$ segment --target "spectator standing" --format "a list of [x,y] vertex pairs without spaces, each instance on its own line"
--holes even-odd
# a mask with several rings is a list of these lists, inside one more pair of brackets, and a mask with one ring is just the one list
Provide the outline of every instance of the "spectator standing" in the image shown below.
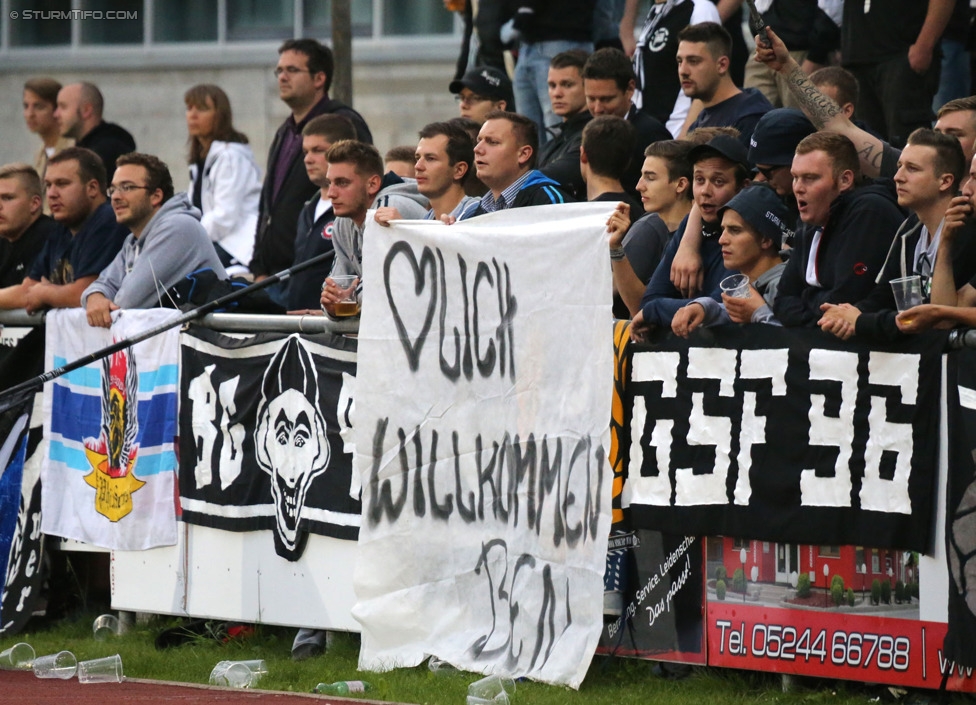
[[955,0],[888,0],[884,2],[865,2],[861,0],[845,0],[841,33],[841,50],[844,66],[856,76],[860,85],[858,116],[880,132],[896,149],[903,146],[908,135],[916,128],[930,126],[932,121],[932,103],[939,84],[940,61],[937,47],[950,18]]
[[737,128],[744,145],[748,148],[751,135],[761,116],[773,108],[758,89],[738,89],[731,76],[730,67],[732,43],[728,32],[715,22],[688,26],[680,32],[677,58],[681,89],[688,98],[700,100],[704,106],[697,117],[688,128],[689,132],[702,127],[720,127],[725,126]]
[[621,24],[621,37],[626,51],[632,55],[637,79],[637,90],[634,96],[634,103],[637,108],[666,125],[672,136],[679,137],[692,101],[682,91],[677,69],[678,34],[688,25],[706,22],[720,22],[720,15],[715,5],[708,0],[655,0],[647,14],[638,39],[633,40],[638,0],[628,0]]
[[561,118],[562,122],[550,128],[551,138],[542,149],[539,158],[539,170],[562,185],[578,199],[582,199],[586,190],[580,172],[579,155],[583,129],[592,117],[587,110],[582,71],[588,55],[580,50],[571,50],[555,55],[550,66],[547,83],[550,103],[554,114]]
[[595,0],[523,0],[519,5],[514,17],[515,26],[521,34],[521,42],[514,80],[515,99],[518,111],[533,121],[542,140],[539,147],[547,141],[546,128],[559,122],[549,103],[547,84],[550,63],[557,54],[577,48],[588,53],[593,50],[592,34]]
[[634,152],[621,178],[625,190],[635,199],[639,199],[636,186],[641,176],[641,168],[644,158],[644,151],[648,145],[660,140],[670,140],[671,136],[664,124],[644,112],[637,110],[631,101],[636,89],[636,76],[631,62],[620,49],[604,48],[596,51],[588,58],[583,69],[584,89],[587,109],[593,117],[611,115],[625,119],[635,128],[635,139]]
[[184,96],[190,145],[189,153],[190,183],[187,193],[193,206],[202,212],[201,224],[207,232],[224,267],[232,273],[243,273],[252,256],[261,185],[260,171],[245,135],[234,129],[230,102],[225,92],[216,85],[200,84],[189,89]]
[[[43,183],[48,159],[58,152],[75,144],[72,139],[61,135],[59,123],[55,118],[58,94],[61,89],[61,84],[53,79],[45,77],[35,77],[25,82],[23,92],[23,109],[25,122],[29,130],[41,138],[42,143],[35,156],[34,167]],[[46,201],[46,195],[42,193],[43,210],[46,214],[50,214]]]
[[[808,73],[829,63],[830,54],[839,47],[840,29],[818,5],[817,0],[772,0],[769,8],[763,11],[761,2],[759,7],[765,21],[774,28],[791,50],[790,54]],[[784,77],[777,74],[761,63],[754,61],[746,61],[742,86],[759,89],[774,107],[800,108],[789,90]]]
[[121,126],[103,120],[104,99],[98,87],[87,81],[64,86],[59,92],[55,115],[62,136],[74,139],[76,146],[89,149],[100,157],[105,167],[106,177],[110,182],[114,172],[117,158],[121,155],[136,150],[136,144],[131,134]]
[[515,111],[512,82],[504,70],[492,67],[482,66],[470,70],[460,79],[452,81],[448,88],[454,94],[459,106],[459,117],[472,119],[480,125],[484,123],[485,115],[492,110]]
[[[294,244],[295,254],[294,265],[333,251],[333,240],[335,213],[328,195],[328,165],[327,155],[332,145],[341,141],[355,139],[355,129],[350,121],[338,114],[324,114],[310,120],[303,129],[303,161],[309,180],[320,188],[305,205],[298,218],[296,239]],[[292,275],[286,285],[288,311],[320,310],[319,300],[322,283],[332,267],[332,261],[328,260]],[[296,646],[302,641],[296,638]]]
[[[298,216],[305,204],[318,189],[308,178],[302,159],[302,130],[311,119],[320,115],[334,113],[347,117],[355,127],[358,141],[372,143],[372,135],[360,114],[342,102],[330,98],[328,94],[334,74],[334,58],[331,50],[313,39],[286,40],[279,49],[279,58],[275,71],[280,99],[291,109],[291,114],[278,129],[271,144],[260,201],[253,256],[249,268],[258,280],[288,268],[293,261]],[[284,307],[287,303],[285,288],[280,285],[272,285],[268,293],[275,302]]]

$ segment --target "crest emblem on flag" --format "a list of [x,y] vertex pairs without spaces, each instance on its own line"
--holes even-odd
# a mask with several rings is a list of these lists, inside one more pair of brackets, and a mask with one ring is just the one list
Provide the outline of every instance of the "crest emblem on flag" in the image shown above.
[[84,439],[85,454],[93,470],[84,479],[87,484],[96,490],[95,511],[116,523],[132,511],[132,494],[146,483],[135,476],[134,472],[139,446],[136,440],[139,428],[137,411],[138,377],[134,358],[130,356],[127,349],[113,354],[103,360],[100,434],[98,438],[90,437]]

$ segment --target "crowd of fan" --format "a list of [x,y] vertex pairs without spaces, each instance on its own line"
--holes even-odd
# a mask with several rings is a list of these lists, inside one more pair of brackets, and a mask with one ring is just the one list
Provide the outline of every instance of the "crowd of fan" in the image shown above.
[[[24,120],[43,142],[34,163],[0,166],[0,309],[85,307],[90,325],[109,327],[116,309],[167,306],[172,288],[198,269],[261,280],[316,257],[317,264],[267,288],[280,312],[340,316],[340,302],[362,295],[362,242],[368,217],[383,225],[395,219],[437,219],[449,224],[510,208],[592,201],[617,203],[607,225],[616,317],[632,319],[631,337],[640,341],[656,328],[686,337],[699,326],[750,322],[819,328],[838,337],[885,341],[935,326],[976,325],[976,145],[976,96],[940,101],[935,95],[939,45],[951,40],[953,0],[836,3],[844,14],[832,17],[813,0],[765,0],[769,32],[756,37],[755,56],[746,57],[736,48],[742,37],[723,28],[742,19],[705,0],[656,0],[637,33],[632,0],[623,9],[618,40],[594,50],[591,22],[594,0],[576,0],[533,14],[533,3],[515,20],[522,37],[514,85],[502,64],[487,59],[449,83],[460,113],[424,126],[416,146],[394,147],[382,157],[361,114],[328,95],[335,65],[331,50],[311,38],[285,41],[274,70],[281,99],[292,112],[274,135],[263,176],[244,135],[234,129],[230,101],[218,85],[195,85],[184,94],[189,144],[190,186],[178,193],[167,165],[138,151],[129,132],[103,119],[103,95],[90,82],[62,86],[50,78],[33,78],[24,85]],[[889,281],[917,274],[925,303],[898,314]],[[322,633],[302,630],[295,653],[322,648]],[[720,284],[734,274],[746,275],[749,286],[731,295]],[[847,68],[826,64],[838,45]]]
[[[260,280],[317,257],[317,264],[267,288],[272,302],[283,311],[339,316],[338,302],[362,295],[361,244],[368,214],[384,225],[395,219],[440,219],[449,224],[502,209],[588,200],[618,203],[607,225],[616,317],[633,319],[631,338],[641,340],[657,327],[687,337],[697,326],[748,321],[787,326],[817,326],[841,338],[894,339],[903,333],[976,321],[976,251],[971,231],[976,177],[968,177],[976,136],[976,97],[955,98],[931,111],[895,109],[874,94],[896,79],[868,72],[867,62],[892,51],[890,36],[864,38],[881,46],[854,50],[821,9],[805,19],[787,2],[769,2],[770,27],[745,67],[735,65],[737,39],[721,25],[718,9],[706,0],[654,3],[639,33],[628,2],[617,45],[593,49],[581,27],[543,15],[518,18],[523,39],[518,61],[533,64],[546,49],[562,49],[546,59],[544,94],[536,72],[516,71],[515,86],[504,69],[485,63],[452,81],[460,115],[423,127],[417,146],[395,147],[383,159],[361,114],[328,95],[335,64],[331,50],[311,38],[284,42],[275,71],[280,97],[292,111],[273,138],[263,179],[245,136],[234,128],[229,98],[217,85],[195,85],[184,94],[189,142],[190,187],[178,193],[166,164],[138,151],[129,132],[103,119],[102,93],[89,82],[61,86],[51,78],[33,78],[24,85],[24,120],[43,141],[33,167],[18,163],[0,167],[0,308],[85,307],[90,325],[110,326],[115,309],[167,306],[168,290],[200,268]],[[946,35],[952,1],[931,0],[900,16],[902,47],[914,68],[930,69],[937,54],[917,55],[922,39]],[[926,305],[898,315],[889,281],[918,274]],[[833,39],[855,57],[851,69],[825,65]],[[869,17],[843,3],[843,30],[857,31]],[[724,294],[719,282],[734,274],[747,275],[749,290]],[[792,52],[778,35],[777,20],[803,46]],[[546,97],[545,104],[515,112],[530,95]],[[867,106],[868,124],[855,118],[855,106]]]

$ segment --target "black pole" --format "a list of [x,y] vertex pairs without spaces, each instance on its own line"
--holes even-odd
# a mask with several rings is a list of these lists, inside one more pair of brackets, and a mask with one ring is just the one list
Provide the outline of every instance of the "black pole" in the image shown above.
[[300,263],[241,289],[234,291],[185,313],[172,321],[161,324],[130,338],[124,339],[57,368],[9,388],[0,393],[0,411],[6,410],[23,399],[26,393],[34,391],[49,381],[155,336],[170,329],[184,324],[222,307],[246,295],[281,281],[285,281],[293,275],[310,267],[324,262],[335,256],[333,250]]

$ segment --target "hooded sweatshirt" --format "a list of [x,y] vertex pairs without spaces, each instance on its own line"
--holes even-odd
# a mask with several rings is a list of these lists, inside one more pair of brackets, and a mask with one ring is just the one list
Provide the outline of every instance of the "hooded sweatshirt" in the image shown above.
[[[902,335],[896,324],[895,300],[890,284],[891,279],[916,275],[914,258],[916,246],[921,236],[922,225],[916,214],[912,214],[901,226],[892,243],[882,270],[875,281],[875,287],[868,296],[856,303],[857,308],[862,312],[855,323],[855,334],[860,338],[884,342],[894,341]],[[976,225],[968,221],[961,231],[954,236],[952,244],[952,258],[954,278],[957,289],[971,280],[976,273]],[[928,296],[923,292],[924,301],[928,304]]]
[[222,280],[227,277],[206,231],[200,223],[201,212],[191,205],[185,193],[179,193],[166,201],[150,220],[138,239],[130,233],[116,257],[84,291],[81,298],[81,306],[85,308],[88,297],[93,293],[101,293],[123,309],[153,308],[160,305],[166,291],[190,273],[203,268],[212,268]]
[[[370,216],[368,214],[362,225],[358,225],[349,217],[337,217],[334,222],[334,229],[332,241],[336,254],[331,272],[332,276],[345,275],[353,275],[362,278],[362,252],[363,232]],[[381,184],[381,188],[370,208],[393,207],[399,211],[403,219],[412,220],[421,220],[425,218],[429,205],[427,199],[418,193],[415,179],[404,180],[390,172],[385,175]]]
[[806,273],[812,244],[817,227],[807,225],[798,233],[790,258],[780,280],[774,311],[778,320],[785,326],[815,326],[822,315],[820,306],[825,303],[855,303],[866,297],[874,286],[875,278],[882,269],[891,242],[906,214],[899,208],[892,183],[888,180],[879,180],[874,183],[844,192],[831,203],[827,222],[824,227],[815,263],[819,286],[807,284]]

